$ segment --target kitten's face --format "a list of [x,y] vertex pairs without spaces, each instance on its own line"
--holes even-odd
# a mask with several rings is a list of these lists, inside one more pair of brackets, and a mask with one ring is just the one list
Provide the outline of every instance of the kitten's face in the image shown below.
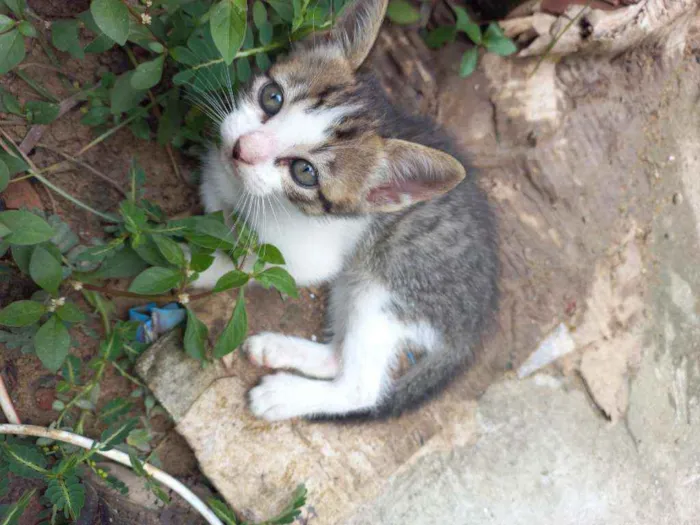
[[379,170],[384,157],[382,139],[376,135],[376,126],[371,116],[364,112],[362,102],[356,95],[355,73],[338,48],[326,47],[320,49],[300,52],[274,65],[267,74],[256,78],[238,102],[238,108],[224,120],[221,126],[221,160],[231,176],[240,178],[247,192],[259,197],[275,194],[282,195],[309,214],[337,213],[351,213],[361,210],[360,200],[372,174]]
[[329,34],[313,36],[286,59],[278,62],[264,75],[254,79],[247,91],[241,95],[236,108],[221,124],[220,160],[230,176],[241,180],[246,191],[257,197],[282,196],[308,214],[356,214],[394,211],[444,193],[461,181],[465,174],[464,168],[456,159],[440,151],[405,141],[380,137],[377,131],[382,110],[370,110],[366,100],[373,95],[357,80],[356,72],[370,51],[379,30],[388,0],[355,0],[344,12]]

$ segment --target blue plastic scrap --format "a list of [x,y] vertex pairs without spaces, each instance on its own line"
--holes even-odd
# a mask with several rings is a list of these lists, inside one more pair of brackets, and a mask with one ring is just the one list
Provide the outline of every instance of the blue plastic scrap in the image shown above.
[[129,312],[129,319],[140,323],[137,333],[137,342],[151,343],[157,340],[159,336],[172,329],[185,320],[186,316],[186,310],[177,303],[171,303],[159,308],[155,303],[148,303],[148,304],[130,309]]

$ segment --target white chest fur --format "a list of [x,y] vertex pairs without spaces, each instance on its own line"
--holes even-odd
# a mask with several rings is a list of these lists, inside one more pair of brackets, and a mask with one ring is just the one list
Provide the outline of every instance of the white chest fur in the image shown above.
[[353,219],[314,217],[306,216],[290,203],[278,199],[246,197],[242,196],[240,184],[222,169],[217,169],[216,163],[208,163],[201,190],[203,202],[207,213],[222,210],[229,215],[233,211],[246,215],[249,223],[256,231],[261,241],[276,246],[282,253],[286,261],[286,268],[301,287],[326,282],[334,278],[342,269],[345,260],[369,226],[369,220],[362,218]]

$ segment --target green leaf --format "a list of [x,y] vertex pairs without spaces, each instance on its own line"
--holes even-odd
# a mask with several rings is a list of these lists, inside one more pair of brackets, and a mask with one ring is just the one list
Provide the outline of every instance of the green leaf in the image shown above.
[[51,31],[52,43],[57,50],[67,52],[73,57],[79,59],[84,58],[84,52],[79,39],[79,24],[78,20],[57,20],[51,24]]
[[38,35],[36,28],[29,22],[25,20],[21,20],[17,26],[19,31],[23,36],[31,38],[36,38]]
[[154,234],[152,237],[161,253],[169,263],[181,268],[185,266],[186,262],[183,251],[178,243],[162,235]]
[[255,57],[256,66],[258,67],[260,71],[265,72],[271,67],[272,63],[270,59],[266,53],[257,53]]
[[123,345],[118,332],[114,329],[111,333],[108,339],[101,341],[99,351],[101,356],[102,356],[107,360],[111,362],[119,358],[123,353]]
[[292,500],[280,514],[266,521],[266,525],[281,525],[293,523],[301,513],[301,508],[306,504],[307,489],[303,484],[299,484],[292,495]]
[[74,303],[68,303],[68,302],[60,306],[56,309],[56,313],[58,317],[62,320],[66,322],[73,323],[77,323],[81,322],[85,320],[86,316]]
[[29,266],[32,254],[35,246],[14,245],[11,249],[13,259],[24,275],[29,275]]
[[25,56],[25,49],[23,36],[16,29],[0,35],[0,75],[7,73],[24,60]]
[[15,444],[3,446],[4,457],[8,460],[10,472],[24,478],[42,478],[50,472],[46,469],[47,463],[46,457],[34,446]]
[[42,288],[51,293],[57,292],[62,280],[62,270],[61,265],[51,253],[41,246],[36,246],[30,260],[29,272],[32,279]]
[[[272,24],[268,22],[264,22],[259,29],[259,37],[261,45],[267,45],[271,43],[273,38],[273,33],[274,33]],[[256,54],[256,58],[259,56],[267,56],[263,53],[258,53],[260,54]]]
[[450,4],[457,17],[456,24],[457,29],[467,34],[468,37],[476,44],[481,44],[482,38],[481,30],[478,24],[473,21],[464,8]]
[[142,462],[130,448],[128,453],[131,465],[134,472],[140,477],[147,477],[147,473]]
[[240,80],[242,82],[247,82],[250,77],[252,72],[249,61],[247,57],[243,57],[236,60],[236,75]]
[[180,128],[182,121],[182,107],[179,96],[179,90],[175,89],[172,94],[168,97],[163,114],[159,122],[157,138],[159,144],[164,145],[169,144]]
[[436,49],[441,47],[447,43],[454,41],[457,33],[457,30],[455,26],[439,26],[428,33],[425,39],[426,44],[432,49]]
[[[196,253],[193,251],[190,262],[190,269],[196,272],[202,272],[209,268],[214,261],[214,257],[209,254],[204,252],[200,252]],[[191,249],[194,246],[190,246]]]
[[146,96],[148,90],[140,90],[132,87],[131,80],[136,71],[130,71],[119,76],[110,92],[110,102],[112,114],[117,115],[130,110],[137,106]]
[[289,0],[267,0],[267,2],[272,8],[279,16],[284,22],[291,23],[294,18],[294,12],[292,4]]
[[508,56],[514,53],[518,50],[517,46],[507,37],[506,37],[498,24],[494,22],[489,24],[484,35],[484,44],[488,51],[489,51],[502,56]]
[[63,366],[62,371],[62,375],[67,382],[71,385],[75,385],[79,384],[80,371],[81,367],[81,362],[79,358],[73,355],[69,355],[66,360]]
[[53,478],[49,480],[45,496],[56,509],[64,511],[64,516],[73,520],[77,520],[84,505],[85,501],[85,487],[77,476],[73,475],[66,475],[65,477],[59,478]]
[[90,7],[90,11],[96,24],[103,33],[122,46],[126,43],[129,35],[129,12],[127,6],[120,0],[93,0]]
[[253,20],[256,27],[260,29],[263,24],[267,23],[267,13],[266,9],[264,5],[260,0],[256,0],[253,6]]
[[[18,99],[8,92],[2,92],[2,105],[4,105],[7,112],[20,116],[24,117],[22,106],[20,104]],[[8,155],[4,151],[3,154]]]
[[275,288],[279,291],[291,297],[298,298],[298,293],[294,279],[287,271],[279,267],[274,267],[266,270],[259,274],[255,277],[260,283],[267,287],[271,286]]
[[53,228],[42,218],[30,212],[19,210],[12,210],[8,211],[0,212],[0,223],[13,232],[9,239],[12,245],[29,245],[38,244],[50,240],[55,233]]
[[60,110],[60,106],[57,104],[40,101],[29,101],[25,104],[24,109],[25,113],[30,123],[41,124],[49,124],[55,120],[59,116]]
[[26,8],[26,0],[0,0],[5,3],[16,16],[22,18],[24,15],[24,11]]
[[104,406],[99,415],[99,418],[107,424],[111,424],[121,417],[129,412],[133,405],[132,403],[121,398],[117,398],[109,402]]
[[151,235],[143,235],[139,237],[139,241],[137,245],[132,239],[132,246],[142,259],[152,266],[160,266],[167,267],[169,263],[162,255]]
[[181,282],[182,275],[180,271],[175,269],[160,267],[153,267],[144,271],[136,277],[129,288],[129,292],[145,295],[154,295],[166,293],[177,286]]
[[47,311],[43,304],[36,301],[26,300],[12,302],[6,307],[0,311],[0,325],[12,327],[23,327],[38,322],[42,315]]
[[165,56],[161,55],[153,60],[139,64],[130,79],[131,86],[137,90],[147,90],[156,85],[160,82],[162,75]]
[[4,32],[8,30],[14,26],[16,22],[12,19],[6,15],[0,14],[0,32]]
[[17,525],[20,519],[30,502],[36,491],[36,489],[32,489],[32,490],[23,494],[16,502],[5,509],[5,511],[0,519],[0,525]]
[[244,272],[237,270],[233,270],[228,272],[219,278],[212,292],[219,292],[234,288],[239,288],[245,285],[249,280],[249,276]]
[[[7,187],[9,183],[10,178],[9,169],[5,163],[0,159],[0,192],[4,191]],[[0,237],[3,237],[9,234],[10,232],[9,228],[8,228],[3,225],[0,229]]]
[[209,506],[217,517],[222,520],[225,525],[238,525],[234,512],[223,502],[217,499],[212,497],[207,500]]
[[462,57],[460,65],[459,73],[461,77],[465,78],[472,74],[476,68],[478,61],[478,47],[472,47],[465,52]]
[[115,424],[111,426],[101,434],[100,440],[98,448],[103,451],[108,450],[123,442],[127,436],[138,424],[138,419],[132,418],[123,422]]
[[90,277],[102,279],[119,278],[131,277],[143,271],[148,265],[131,247],[126,247],[103,263],[99,269],[91,273]]
[[279,249],[272,245],[268,244],[263,244],[258,250],[258,255],[259,259],[265,262],[278,265],[285,264],[285,260],[282,254]]
[[35,351],[45,368],[55,373],[62,367],[70,348],[70,336],[68,331],[63,322],[59,320],[57,316],[51,316],[39,329],[35,335],[34,340]]
[[147,225],[147,216],[145,211],[139,207],[138,207],[136,203],[132,201],[123,201],[120,205],[120,213],[124,220],[127,231],[134,233],[140,233]]
[[392,22],[403,25],[407,25],[416,23],[421,19],[420,12],[407,0],[391,0],[388,5],[386,15]]
[[234,310],[230,319],[216,343],[214,347],[213,354],[216,358],[220,358],[234,351],[237,347],[241,345],[245,339],[248,328],[248,323],[243,289],[239,293]]
[[184,348],[186,353],[193,358],[203,362],[206,354],[206,344],[208,333],[208,329],[206,325],[197,318],[195,313],[188,308],[187,311],[187,324],[184,339]]
[[217,48],[227,64],[231,64],[236,54],[242,45],[246,32],[247,18],[246,19],[247,4],[246,0],[222,0],[213,6],[210,12],[210,23],[211,35]]

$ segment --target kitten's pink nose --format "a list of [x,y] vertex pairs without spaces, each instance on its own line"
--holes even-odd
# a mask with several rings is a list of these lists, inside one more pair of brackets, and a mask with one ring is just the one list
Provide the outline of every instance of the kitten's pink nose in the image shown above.
[[233,150],[233,158],[248,164],[255,165],[266,161],[274,157],[275,153],[275,141],[272,136],[263,132],[257,131],[241,136],[236,143]]

